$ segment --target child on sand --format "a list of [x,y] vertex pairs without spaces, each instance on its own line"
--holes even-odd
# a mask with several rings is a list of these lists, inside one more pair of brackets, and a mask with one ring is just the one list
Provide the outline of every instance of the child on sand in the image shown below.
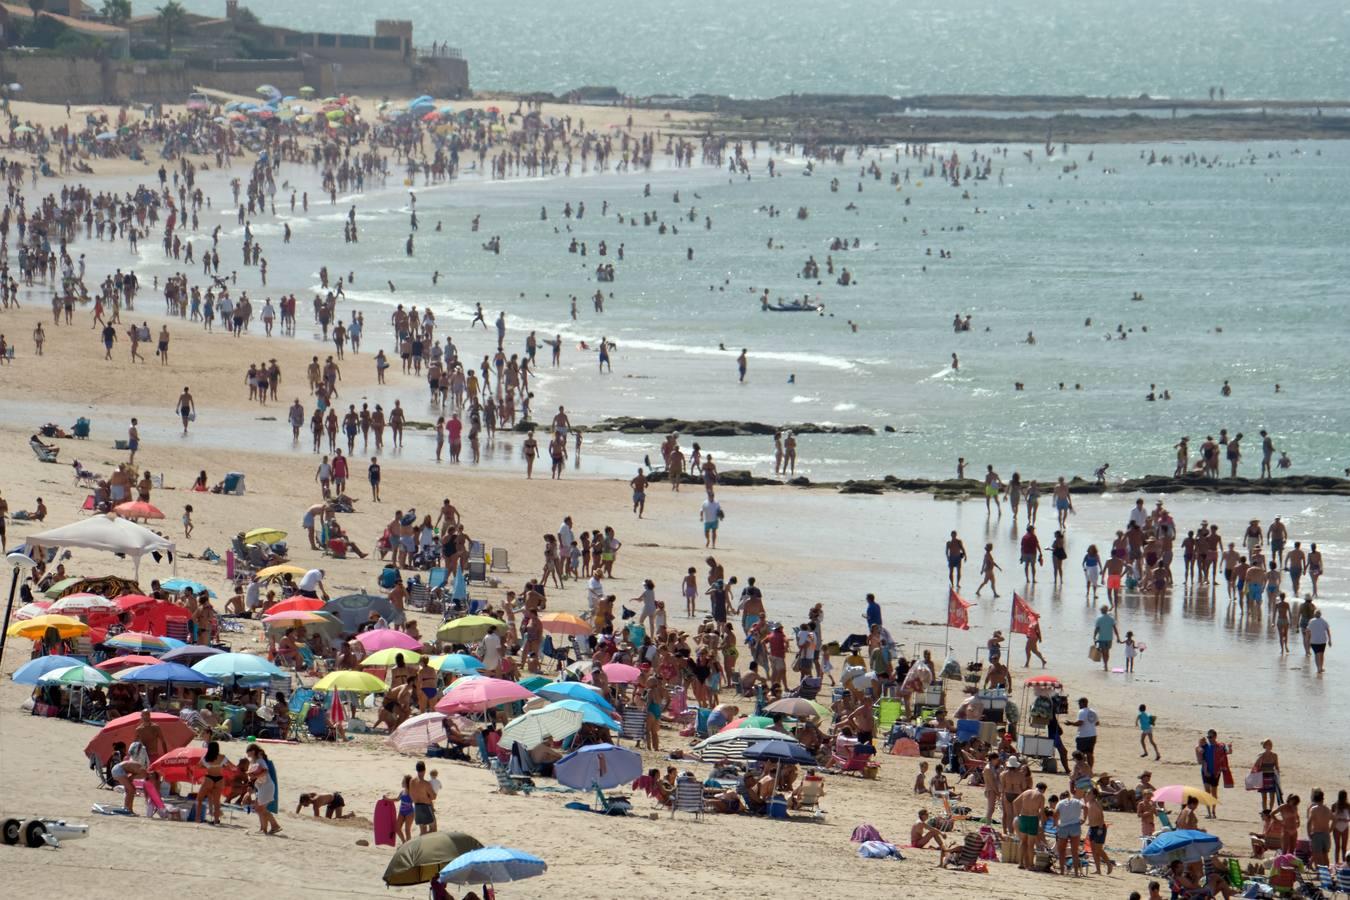
[[1145,788],[1136,804],[1136,813],[1140,820],[1141,836],[1146,837],[1153,836],[1155,829],[1155,822],[1156,806],[1153,800],[1153,791]]
[[191,538],[193,527],[192,517],[193,509],[192,505],[185,505],[182,519],[182,523],[184,530],[184,538]]
[[1160,760],[1160,755],[1154,737],[1153,732],[1156,716],[1148,713],[1145,704],[1140,704],[1137,720],[1140,730],[1141,757],[1146,758],[1148,754],[1148,745],[1152,745],[1155,754],[1155,758]]
[[1125,673],[1134,673],[1134,663],[1138,650],[1132,631],[1127,631],[1124,643],[1125,645]]
[[920,763],[919,769],[914,786],[914,793],[920,795],[928,793],[926,781],[926,776],[929,766],[928,762],[925,761]]

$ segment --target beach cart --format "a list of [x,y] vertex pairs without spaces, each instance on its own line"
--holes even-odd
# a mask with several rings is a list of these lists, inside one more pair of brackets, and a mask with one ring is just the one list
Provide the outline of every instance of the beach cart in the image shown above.
[[1052,766],[1056,753],[1053,741],[1048,732],[1050,717],[1067,713],[1067,696],[1063,685],[1056,677],[1048,675],[1038,675],[1024,681],[1022,689],[1021,713],[1023,717],[1018,733],[1018,750],[1023,759],[1034,758],[1041,759],[1043,770],[1048,763]]

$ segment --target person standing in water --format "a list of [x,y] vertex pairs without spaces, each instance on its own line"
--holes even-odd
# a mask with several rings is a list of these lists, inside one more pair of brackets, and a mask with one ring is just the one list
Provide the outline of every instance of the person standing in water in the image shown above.
[[747,358],[748,348],[743,348],[737,359],[737,365],[739,376],[739,382],[744,383],[747,372]]

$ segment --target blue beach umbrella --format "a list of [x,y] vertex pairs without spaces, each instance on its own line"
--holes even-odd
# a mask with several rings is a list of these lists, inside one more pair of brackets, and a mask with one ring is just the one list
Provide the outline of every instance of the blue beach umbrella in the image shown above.
[[1142,854],[1145,859],[1156,865],[1166,865],[1178,860],[1184,863],[1192,863],[1212,856],[1222,848],[1222,841],[1216,836],[1199,830],[1181,830],[1164,833],[1153,839]]
[[468,654],[458,653],[445,654],[431,664],[440,671],[449,672],[459,675],[472,675],[483,669],[485,665],[478,659]]
[[554,767],[555,777],[563,785],[583,790],[595,787],[606,789],[631,782],[642,774],[642,758],[638,753],[609,744],[587,745],[558,760]]
[[83,661],[71,657],[59,655],[51,655],[36,658],[24,664],[14,671],[12,678],[15,682],[21,684],[36,685],[41,677],[54,670],[81,665]]
[[202,645],[188,645],[172,649],[160,657],[162,662],[176,662],[190,666],[198,660],[217,655],[222,655],[224,651],[213,647]]
[[615,708],[604,697],[600,692],[579,682],[557,682],[543,685],[535,691],[540,696],[553,700],[576,700],[593,705],[603,710],[613,712]]
[[556,701],[540,708],[541,711],[549,711],[557,709],[569,710],[581,713],[582,717],[581,723],[598,726],[612,731],[620,729],[620,723],[597,706],[587,702],[569,699]]
[[175,578],[161,582],[161,587],[166,590],[176,592],[186,589],[190,589],[195,593],[199,593],[205,591],[208,596],[212,598],[217,597],[216,593],[208,588],[200,582],[183,578]]
[[284,677],[285,673],[266,658],[252,654],[240,653],[222,653],[201,660],[192,667],[194,671],[206,676],[224,681],[238,678]]
[[149,665],[128,671],[118,679],[130,683],[177,685],[193,685],[218,686],[219,680],[196,671],[182,664],[170,662]]
[[543,874],[547,868],[545,861],[531,854],[507,847],[491,846],[464,853],[453,860],[440,871],[439,880],[446,883],[463,884],[493,884],[525,879]]
[[801,743],[778,740],[764,740],[747,747],[742,754],[745,759],[783,763],[793,763],[807,765],[815,765],[817,760]]

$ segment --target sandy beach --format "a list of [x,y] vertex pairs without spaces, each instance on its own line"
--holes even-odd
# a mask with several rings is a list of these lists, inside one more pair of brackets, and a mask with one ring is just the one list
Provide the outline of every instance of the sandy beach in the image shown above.
[[[910,656],[923,647],[947,648],[961,664],[976,658],[994,629],[1008,630],[1012,591],[1022,592],[1042,616],[1043,651],[1071,699],[1086,695],[1102,721],[1095,768],[1132,787],[1146,766],[1155,785],[1199,785],[1195,743],[1208,727],[1232,744],[1237,790],[1222,793],[1217,819],[1202,822],[1244,863],[1261,800],[1240,786],[1262,740],[1274,740],[1286,793],[1346,787],[1340,729],[1350,707],[1340,683],[1345,650],[1335,644],[1319,677],[1300,647],[1281,658],[1267,606],[1252,609],[1178,583],[1161,599],[1128,591],[1117,613],[1121,631],[1133,630],[1147,646],[1133,674],[1105,672],[1086,657],[1097,604],[1085,597],[1080,559],[1090,542],[1108,549],[1136,498],[1111,494],[1075,499],[1064,586],[1024,585],[1016,562],[1022,522],[1008,513],[989,518],[981,501],[936,500],[925,495],[849,496],[784,487],[722,488],[716,492],[727,512],[715,554],[731,575],[758,578],[770,618],[792,626],[821,602],[827,641],[865,630],[863,596],[875,591],[894,641]],[[150,524],[179,542],[176,573],[229,596],[223,565],[200,558],[208,547],[222,555],[235,533],[264,525],[288,532],[293,564],[324,569],[331,595],[375,590],[379,558],[334,560],[307,548],[300,517],[320,498],[307,431],[293,447],[284,415],[292,397],[313,408],[304,373],[311,356],[327,357],[333,344],[313,339],[307,295],[300,293],[299,338],[205,334],[198,323],[164,317],[161,293],[145,278],[135,307],[121,319],[171,327],[170,363],[130,361],[124,340],[105,363],[89,306],[76,306],[73,325],[53,324],[47,286],[21,287],[22,309],[0,310],[0,330],[18,353],[0,372],[0,491],[13,513],[42,498],[50,513],[44,524],[8,522],[8,550],[40,530],[86,518],[71,462],[104,476],[127,456],[112,445],[125,437],[131,415],[141,422],[137,468],[164,477],[151,498],[167,518]],[[877,780],[827,774],[822,818],[781,821],[743,815],[676,816],[639,793],[631,817],[611,818],[565,808],[588,794],[500,795],[493,775],[480,765],[438,760],[440,827],[529,851],[548,861],[547,876],[499,887],[499,896],[603,898],[717,894],[727,898],[893,895],[898,884],[923,897],[1087,898],[1144,892],[1148,878],[1124,871],[1080,879],[1027,872],[992,861],[987,875],[938,869],[936,851],[905,848],[916,810],[935,802],[911,791],[920,760],[882,753]],[[344,745],[314,741],[268,745],[280,780],[280,837],[258,835],[253,816],[233,811],[221,827],[89,814],[91,804],[111,802],[81,751],[95,730],[88,725],[32,716],[21,706],[32,690],[9,677],[29,657],[30,641],[9,638],[0,677],[0,815],[62,817],[91,824],[90,837],[53,851],[0,846],[0,867],[14,897],[62,890],[96,898],[120,895],[130,883],[145,897],[218,897],[223,892],[270,891],[289,896],[425,896],[425,886],[388,889],[379,881],[391,850],[370,845],[374,803],[397,792],[415,760],[385,747],[383,735],[358,735]],[[503,430],[491,444],[484,466],[435,462],[431,434],[410,430],[404,450],[383,453],[382,503],[375,503],[358,473],[348,490],[357,503],[341,523],[363,549],[371,549],[396,509],[433,514],[450,497],[474,539],[509,551],[511,571],[471,592],[497,606],[543,568],[542,538],[570,514],[580,529],[614,527],[623,544],[608,588],[629,606],[651,577],[676,629],[692,630],[704,617],[684,618],[678,580],[689,566],[705,572],[698,486],[651,485],[643,519],[633,517],[629,483],[586,455],[555,482],[542,462],[528,481],[520,458],[523,436]],[[1317,602],[1337,636],[1350,634],[1350,603],[1338,569],[1350,542],[1350,500],[1340,497],[1178,495],[1163,498],[1182,533],[1207,519],[1236,541],[1249,519],[1282,516],[1293,540],[1317,541],[1329,562]],[[390,373],[391,386],[377,386],[371,354],[389,340],[372,335],[361,354],[344,360],[337,405],[403,396],[414,420],[426,419],[422,379]],[[943,544],[951,530],[960,531],[970,555],[961,592],[971,602],[969,631],[948,631]],[[60,463],[40,463],[28,449],[28,436],[49,420],[67,429],[79,415],[94,421],[89,440],[59,439]],[[335,823],[293,813],[299,792],[340,790],[355,818]],[[249,401],[243,371],[270,359],[283,371],[277,404]],[[868,822],[907,857],[901,863],[860,859],[848,836]],[[1140,848],[1137,817],[1109,812],[1108,851],[1121,863]],[[97,176],[126,190],[153,179],[158,163],[95,162]],[[131,561],[79,549],[64,564],[77,574],[131,576]],[[90,254],[91,287],[116,266],[138,263],[116,247],[82,239],[71,250]],[[988,541],[1001,565],[1000,598],[974,597],[979,549]],[[1156,714],[1161,761],[1140,760],[1135,714],[1141,702]],[[546,106],[545,115],[585,116],[588,130],[626,124],[628,110]],[[634,110],[633,130],[697,131],[696,119]],[[203,469],[212,485],[229,470],[247,473],[242,496],[188,492]],[[548,591],[549,611],[586,611],[585,582]],[[15,103],[14,115],[51,126],[65,121],[63,108]],[[185,384],[196,398],[198,418],[184,438],[173,405]],[[266,653],[260,625],[249,619],[231,649]],[[1009,636],[1015,698],[1025,677],[1022,636]],[[1038,522],[1047,549],[1055,511],[1046,495]],[[668,724],[660,734],[666,751],[693,743]],[[573,402],[565,380],[537,408]],[[229,206],[223,175],[210,173],[218,210]],[[145,562],[140,585],[176,569]],[[194,535],[184,540],[178,516],[192,503]],[[687,766],[643,750],[644,767]],[[332,265],[340,244],[327,257],[299,261],[296,270]],[[440,618],[415,613],[422,634],[433,634]],[[34,357],[31,334],[43,322],[45,353]],[[965,803],[982,809],[981,788],[965,786]],[[1045,777],[1053,794],[1068,787],[1062,771]],[[658,437],[630,455],[659,457]],[[234,760],[244,751],[237,739],[221,748]]]

